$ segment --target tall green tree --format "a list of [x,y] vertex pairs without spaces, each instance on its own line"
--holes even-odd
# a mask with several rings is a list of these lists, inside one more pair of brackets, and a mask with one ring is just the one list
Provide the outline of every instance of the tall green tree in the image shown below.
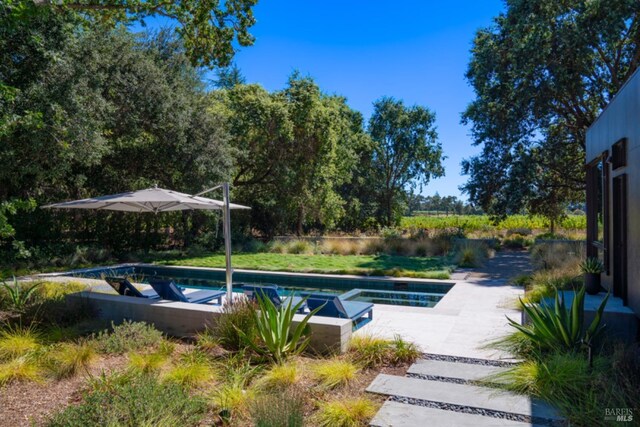
[[11,3],[22,3],[27,6],[35,4],[41,9],[47,9],[63,13],[76,12],[90,24],[113,27],[119,23],[143,22],[149,17],[161,17],[174,22],[176,33],[180,36],[187,56],[194,66],[228,66],[236,51],[235,43],[241,46],[251,46],[255,38],[249,33],[249,29],[255,22],[252,9],[258,0],[231,0],[221,1],[215,0],[181,1],[149,0],[30,0],[16,1],[10,0]]
[[395,223],[402,212],[401,203],[409,191],[420,185],[425,185],[434,177],[444,176],[442,148],[435,127],[435,114],[427,108],[419,106],[406,107],[401,100],[386,97],[374,102],[374,110],[369,122],[369,133],[374,143],[372,166],[377,180],[370,184],[379,186],[380,207],[383,224],[388,226]]
[[313,80],[295,73],[290,77],[287,87],[283,90],[270,93],[258,85],[238,85],[212,93],[211,112],[219,111],[225,116],[235,153],[235,167],[232,182],[239,200],[251,205],[252,227],[268,234],[280,232],[303,232],[313,228],[322,230],[334,228],[344,217],[346,200],[340,191],[341,187],[353,178],[359,155],[369,141],[363,130],[361,115],[348,107],[344,98],[324,94]]
[[[4,166],[0,171],[0,201],[27,201],[33,198],[40,205],[48,202],[142,188],[156,184],[189,192],[196,192],[228,178],[233,159],[221,117],[207,113],[205,89],[198,72],[190,63],[180,41],[164,33],[146,40],[122,30],[71,32],[62,44],[50,46],[39,44],[34,49],[46,49],[42,56],[54,58],[25,81],[15,86],[14,95],[6,109],[11,121],[5,122],[0,137],[0,161]],[[58,241],[71,231],[78,238],[95,239],[122,247],[144,244],[136,241],[142,231],[157,233],[165,224],[161,221],[170,220],[175,224],[175,218],[156,218],[103,213],[63,214],[37,209],[28,214],[18,215],[7,209],[7,219],[16,231],[16,238],[37,245]],[[19,38],[32,39],[38,20],[30,28],[14,35]],[[178,228],[182,234],[190,228],[190,218],[185,218],[184,225]],[[19,61],[11,69],[21,74]],[[43,21],[41,31],[47,31],[47,22]],[[60,18],[52,13],[53,22]]]
[[566,204],[584,200],[584,155],[586,130],[640,63],[640,2],[633,0],[572,0],[559,2],[552,0],[506,0],[506,12],[496,17],[493,26],[479,30],[475,37],[467,77],[476,92],[476,98],[468,107],[462,117],[463,124],[470,124],[475,144],[483,147],[480,155],[465,160],[462,171],[470,176],[462,189],[488,213],[497,217],[516,212],[527,212],[545,215],[553,221],[563,214]]

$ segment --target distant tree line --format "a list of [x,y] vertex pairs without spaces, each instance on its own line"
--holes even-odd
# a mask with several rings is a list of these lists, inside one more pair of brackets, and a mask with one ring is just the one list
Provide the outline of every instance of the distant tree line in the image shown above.
[[[219,68],[229,63],[234,33],[229,28],[207,33],[209,46],[199,47],[197,40],[189,39],[191,25],[203,25],[189,21],[196,10],[176,10],[171,13],[182,18],[183,31],[131,34],[125,23],[154,13],[148,2],[121,2],[129,7],[116,13],[99,2],[8,1],[0,5],[0,250],[8,257],[46,256],[56,248],[94,242],[119,250],[205,243],[219,239],[217,214],[200,212],[151,215],[82,211],[51,211],[38,208],[47,203],[158,186],[193,193],[230,180],[233,200],[253,207],[249,213],[233,213],[235,233],[269,236],[279,233],[366,229],[396,224],[404,212],[411,189],[443,174],[441,146],[435,130],[435,114],[426,107],[404,105],[401,101],[386,96],[375,103],[371,119],[366,124],[361,114],[348,106],[344,97],[324,93],[312,79],[294,72],[283,89],[271,92],[256,84],[247,84],[236,67]],[[234,26],[237,38],[251,44],[247,34],[251,1],[224,2],[243,26]],[[208,86],[202,65],[217,67],[218,75],[214,89]],[[222,50],[212,54],[209,47]]]
[[425,196],[418,194],[413,194],[408,197],[407,210],[407,215],[421,215],[438,214],[451,215],[479,215],[483,214],[482,210],[478,207],[459,199],[455,196],[440,196],[437,192],[432,196]]

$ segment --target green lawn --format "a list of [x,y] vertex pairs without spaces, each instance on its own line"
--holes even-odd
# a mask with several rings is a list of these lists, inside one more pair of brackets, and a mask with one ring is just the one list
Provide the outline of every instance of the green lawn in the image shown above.
[[[265,253],[243,253],[233,255],[232,260],[234,268],[245,269],[298,272],[334,274],[380,275],[438,279],[449,279],[450,270],[452,266],[446,258],[440,257],[415,257],[380,255],[308,255]],[[157,261],[161,264],[219,268],[225,267],[224,254],[213,254],[205,256]]]

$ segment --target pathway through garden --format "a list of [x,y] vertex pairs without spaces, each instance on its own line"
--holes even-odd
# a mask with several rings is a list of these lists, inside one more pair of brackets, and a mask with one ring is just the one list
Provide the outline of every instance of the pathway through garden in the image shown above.
[[478,381],[507,368],[514,362],[500,353],[493,353],[477,348],[487,338],[500,336],[509,331],[505,315],[517,320],[520,313],[507,303],[505,298],[513,300],[522,293],[522,289],[511,285],[510,280],[519,275],[530,273],[532,269],[527,251],[500,251],[480,269],[457,271],[452,278],[459,282],[433,310],[432,315],[423,317],[427,330],[434,316],[450,314],[455,326],[439,343],[427,342],[427,349],[436,349],[434,353],[425,353],[423,357],[411,366],[404,377],[382,374],[378,375],[367,389],[369,392],[390,396],[370,424],[378,427],[449,426],[499,426],[562,425],[563,421],[555,409],[540,401],[482,385]]

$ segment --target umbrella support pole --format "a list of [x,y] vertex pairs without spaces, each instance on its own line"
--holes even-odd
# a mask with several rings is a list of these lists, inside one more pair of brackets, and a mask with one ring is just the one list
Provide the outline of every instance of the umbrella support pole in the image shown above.
[[223,226],[225,245],[225,261],[226,275],[227,303],[232,305],[232,275],[233,273],[231,259],[231,232],[230,217],[229,194],[229,183],[226,182],[222,184],[224,208],[223,209]]

